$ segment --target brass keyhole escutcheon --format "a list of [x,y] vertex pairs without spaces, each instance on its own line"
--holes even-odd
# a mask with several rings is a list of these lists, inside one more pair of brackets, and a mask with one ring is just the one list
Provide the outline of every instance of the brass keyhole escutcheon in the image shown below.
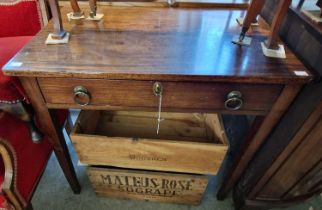
[[157,127],[157,135],[159,134],[160,124],[162,120],[161,117],[162,100],[163,91],[163,87],[161,83],[159,82],[155,82],[153,86],[153,92],[156,97],[158,97],[159,101],[158,106],[158,110]]
[[162,95],[163,91],[163,87],[161,83],[159,82],[155,82],[153,86],[153,92],[155,96],[159,96]]

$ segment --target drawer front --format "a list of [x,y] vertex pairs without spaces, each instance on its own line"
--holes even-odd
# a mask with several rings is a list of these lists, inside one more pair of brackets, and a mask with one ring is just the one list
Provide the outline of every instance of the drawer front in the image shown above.
[[[141,112],[131,112],[123,114],[106,115],[107,111],[103,112],[95,111],[83,111],[78,118],[74,131],[71,134],[71,139],[77,152],[79,160],[83,163],[91,165],[111,166],[151,170],[180,172],[200,174],[211,174],[215,175],[220,167],[228,149],[228,145],[224,145],[225,140],[219,140],[217,136],[220,138],[224,135],[221,129],[215,128],[210,130],[206,125],[205,121],[201,120],[202,116],[191,114],[184,115],[180,112],[178,117],[172,113],[168,116],[165,112],[162,116],[163,120],[160,125],[160,132],[156,135],[156,121],[155,116],[147,116]],[[211,118],[210,122],[212,125],[219,126],[218,120]],[[190,120],[187,116],[191,116],[195,119]]]
[[201,200],[208,183],[208,180],[206,176],[191,175],[170,173],[164,173],[144,171],[139,171],[124,169],[114,169],[106,168],[88,167],[87,171],[89,176],[90,181],[96,193],[101,196],[109,197],[133,199],[153,201],[161,202],[176,203],[195,205],[199,204]]
[[[278,85],[261,85],[245,84],[223,83],[205,83],[183,82],[161,82],[162,86],[162,108],[208,110],[224,110],[228,94],[234,91],[239,91],[242,95],[243,104],[240,110],[257,111],[264,111],[269,110],[277,98],[281,91],[282,87]],[[154,81],[140,81],[89,79],[85,80],[79,79],[49,78],[39,78],[38,81],[43,94],[47,103],[52,104],[65,104],[71,106],[77,106],[74,96],[74,87],[81,86],[85,88],[90,96],[90,101],[88,106],[115,106],[128,107],[157,108],[160,99],[153,92]]]

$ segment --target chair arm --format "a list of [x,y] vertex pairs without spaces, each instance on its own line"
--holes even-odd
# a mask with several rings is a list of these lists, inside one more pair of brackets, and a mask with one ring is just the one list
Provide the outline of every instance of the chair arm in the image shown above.
[[14,184],[14,165],[13,150],[12,146],[3,139],[0,138],[0,155],[1,155],[4,166],[4,179],[2,185],[2,190],[5,194],[8,199],[16,208],[17,209],[22,209],[21,200],[20,202],[16,195],[18,190],[17,190],[15,185]]

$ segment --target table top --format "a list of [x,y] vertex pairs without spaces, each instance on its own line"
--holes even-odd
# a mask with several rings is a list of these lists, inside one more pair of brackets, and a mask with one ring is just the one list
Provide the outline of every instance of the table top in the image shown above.
[[[238,35],[241,29],[237,23],[236,18],[245,16],[245,11],[236,10],[184,8],[115,7],[105,6],[99,7],[99,13],[104,13],[104,19],[100,21],[78,20],[67,21],[66,15],[71,9],[65,6],[61,8],[64,27],[71,35],[69,43],[60,45],[45,45],[45,41],[48,35],[52,30],[51,22],[3,68],[7,75],[20,76],[49,77],[105,78],[112,79],[190,81],[210,81],[289,84],[296,83],[306,83],[312,79],[311,74],[286,46],[287,59],[268,58],[263,55],[260,42],[264,41],[268,32],[266,24],[261,21],[261,27],[253,27],[249,32],[253,39],[250,46],[238,46],[231,42],[233,36]],[[87,8],[82,9],[88,14]]]

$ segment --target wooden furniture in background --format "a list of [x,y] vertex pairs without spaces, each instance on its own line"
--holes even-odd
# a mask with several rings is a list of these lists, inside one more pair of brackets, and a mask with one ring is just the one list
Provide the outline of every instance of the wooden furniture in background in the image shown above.
[[48,0],[50,8],[50,9],[52,16],[52,20],[54,27],[53,33],[52,34],[52,38],[55,39],[64,39],[67,34],[64,29],[63,26],[60,11],[58,3],[58,0]]
[[285,206],[289,200],[289,202],[302,198],[303,199],[308,198],[315,194],[318,194],[322,189],[322,183],[321,173],[322,167],[321,163],[322,145],[321,140],[322,136],[321,132],[322,128],[322,103],[320,103],[301,127],[280,156],[275,161],[271,167],[259,181],[255,188],[252,191],[250,195],[260,201],[270,201],[274,204],[274,200],[271,199],[275,197],[277,202],[285,202]]
[[81,17],[83,14],[83,12],[81,11],[79,6],[77,0],[70,0],[71,7],[73,11],[73,16],[76,17]]
[[[296,204],[302,201],[310,198],[315,195],[319,195],[322,191],[322,167],[321,163],[322,155],[321,133],[322,127],[322,101],[318,102],[306,120],[307,112],[298,113],[299,117],[294,116],[294,112],[303,109],[302,107],[311,102],[301,101],[296,101],[283,122],[279,126],[277,130],[279,132],[272,134],[276,141],[287,142],[287,146],[282,147],[283,143],[275,144],[268,144],[261,150],[262,154],[266,154],[266,158],[261,154],[256,161],[252,164],[234,190],[234,196],[236,209],[267,209],[275,207],[285,207]],[[282,151],[273,162],[269,168],[262,173],[263,169],[259,167],[260,162],[270,162],[272,157],[282,148]],[[299,123],[301,125],[292,138],[288,140],[289,133],[294,131],[291,126],[298,128]],[[298,100],[302,100],[310,97],[308,92],[304,90]],[[321,84],[317,88],[315,93],[321,95]],[[295,119],[300,120],[305,119],[302,125]],[[286,134],[279,133],[282,129]],[[268,151],[275,151],[270,154]],[[259,180],[256,181],[250,179]]]
[[[291,0],[280,0],[276,9],[274,18],[271,24],[271,26],[270,31],[268,35],[268,39],[265,42],[265,44],[268,49],[277,49],[279,48],[278,43],[278,33],[286,13],[291,3]],[[242,31],[240,37],[241,42],[244,38],[251,25],[260,13],[266,1],[262,0],[252,0],[250,5],[247,11],[247,14],[243,23]]]
[[[322,170],[321,164],[322,156],[321,144],[322,132],[322,84],[321,80],[322,68],[322,27],[301,13],[299,7],[289,9],[285,23],[280,32],[282,38],[285,42],[317,76],[315,81],[305,86],[300,92],[274,130],[270,135],[267,141],[259,151],[255,157],[251,162],[238,183],[234,189],[234,200],[238,209],[265,209],[292,206],[322,192],[322,178],[321,174]],[[269,13],[264,13],[264,17],[270,20]],[[267,2],[267,8],[269,8],[271,3]]]
[[[30,98],[43,127],[43,132],[50,136],[59,161],[74,191],[79,191],[79,187],[62,134],[57,129],[56,118],[51,113],[51,109],[70,108],[101,110],[136,110],[157,112],[159,100],[152,91],[154,82],[162,83],[164,91],[162,98],[162,112],[176,111],[256,116],[244,140],[243,145],[233,157],[233,166],[229,168],[221,187],[221,197],[225,196],[234,185],[249,162],[270,133],[304,84],[311,80],[312,76],[290,50],[286,48],[287,60],[265,58],[260,52],[260,43],[268,33],[265,23],[261,22],[259,30],[251,30],[254,38],[250,48],[241,48],[231,43],[232,36],[239,32],[239,26],[234,20],[242,15],[243,11],[229,10],[210,10],[175,8],[177,9],[138,7],[99,7],[100,12],[105,14],[104,19],[99,22],[84,21],[67,21],[66,14],[71,8],[62,7],[62,17],[66,31],[73,32],[70,41],[67,45],[45,46],[45,39],[55,26],[51,23],[46,27],[18,54],[4,67],[6,74],[19,77]],[[74,88],[79,86],[83,86],[81,93]],[[82,8],[87,13],[89,8]],[[21,62],[20,66],[14,65]],[[236,90],[241,93],[236,95]]]

